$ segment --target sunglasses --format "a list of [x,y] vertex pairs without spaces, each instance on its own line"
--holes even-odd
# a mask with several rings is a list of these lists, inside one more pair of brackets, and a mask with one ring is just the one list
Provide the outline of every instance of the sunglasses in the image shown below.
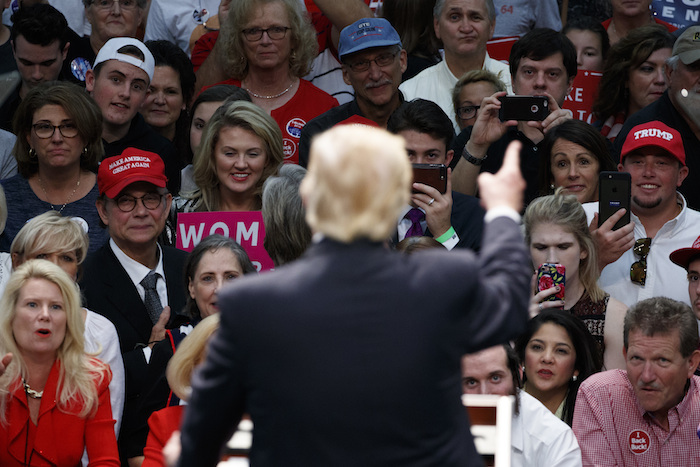
[[647,264],[646,259],[650,249],[652,238],[643,238],[636,240],[633,250],[634,254],[640,259],[632,264],[630,270],[630,275],[631,281],[642,286],[645,285],[647,269]]

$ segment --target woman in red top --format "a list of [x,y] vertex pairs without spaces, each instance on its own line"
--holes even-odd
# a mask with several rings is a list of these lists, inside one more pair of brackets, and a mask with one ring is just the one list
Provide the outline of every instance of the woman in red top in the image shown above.
[[298,0],[275,0],[269,1],[242,0],[231,3],[227,22],[228,34],[219,36],[219,41],[226,41],[228,75],[234,77],[220,84],[233,84],[247,90],[253,102],[261,107],[273,117],[282,131],[285,162],[298,163],[298,147],[301,130],[306,123],[315,117],[338,105],[338,100],[301,78],[307,75],[318,49],[313,27],[304,13]]
[[0,447],[0,466],[37,465],[58,466],[79,465],[85,448],[89,458],[89,466],[119,466],[119,461],[108,387],[112,375],[107,365],[85,354],[79,291],[74,281],[59,267],[45,260],[32,260],[19,267],[11,276],[0,305],[0,355],[4,355],[0,364]]

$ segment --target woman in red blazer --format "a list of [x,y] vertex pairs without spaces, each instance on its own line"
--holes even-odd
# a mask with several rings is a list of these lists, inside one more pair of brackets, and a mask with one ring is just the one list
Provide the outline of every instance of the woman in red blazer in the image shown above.
[[111,379],[111,373],[108,366],[84,353],[83,322],[80,306],[80,294],[74,281],[59,267],[45,260],[31,260],[17,269],[11,277],[0,305],[0,355],[5,355],[0,362],[0,447],[0,466],[78,466],[83,452],[87,448],[90,466],[119,466],[117,447],[108,386]]

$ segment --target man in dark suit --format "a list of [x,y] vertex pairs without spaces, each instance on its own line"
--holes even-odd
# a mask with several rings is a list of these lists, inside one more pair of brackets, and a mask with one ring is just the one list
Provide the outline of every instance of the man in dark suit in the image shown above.
[[501,172],[482,179],[481,192],[487,209],[485,233],[480,258],[469,251],[446,252],[434,249],[407,257],[386,248],[383,242],[395,227],[398,212],[409,200],[412,171],[402,139],[383,130],[359,125],[340,125],[317,137],[312,145],[309,171],[300,188],[315,241],[305,255],[275,272],[237,281],[220,295],[221,327],[209,345],[206,362],[193,379],[193,392],[182,427],[180,466],[216,466],[221,448],[243,413],[249,413],[255,426],[250,458],[251,466],[482,465],[470,439],[469,422],[461,403],[460,355],[504,341],[520,333],[526,324],[531,270],[518,223],[524,183],[518,168],[517,147],[510,150]]
[[[128,147],[121,155],[108,158],[101,163],[98,173],[98,186],[100,194],[96,206],[102,221],[109,231],[110,239],[103,247],[86,258],[81,286],[88,308],[109,318],[117,329],[126,372],[126,402],[121,433],[127,433],[147,371],[147,364],[153,344],[165,337],[165,327],[176,327],[181,317],[177,312],[183,308],[185,301],[185,286],[183,279],[185,252],[157,245],[157,238],[163,229],[173,197],[165,188],[167,182],[162,159],[156,154]],[[154,277],[152,284],[147,281],[147,276]]]
[[[396,233],[392,239],[400,241],[407,237],[424,235],[433,237],[449,250],[456,247],[469,248],[478,252],[481,242],[484,211],[475,197],[456,192],[451,190],[451,172],[447,174],[447,189],[444,194],[433,186],[422,184],[416,184],[410,201],[401,212]],[[450,119],[436,103],[421,98],[405,103],[392,114],[387,125],[387,130],[404,138],[410,162],[416,164],[442,164],[449,167],[455,152],[448,149],[454,136]],[[412,220],[411,216],[415,212],[420,220]]]

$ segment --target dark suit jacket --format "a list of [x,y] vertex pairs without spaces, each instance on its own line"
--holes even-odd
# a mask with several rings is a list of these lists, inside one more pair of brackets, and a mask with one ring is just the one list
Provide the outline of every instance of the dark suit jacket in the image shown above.
[[469,423],[461,402],[460,356],[505,341],[521,333],[527,321],[531,268],[518,223],[501,216],[486,226],[480,257],[465,249],[449,252],[433,249],[403,256],[377,243],[362,241],[346,244],[327,239],[313,245],[302,258],[271,273],[238,280],[220,295],[221,327],[209,346],[206,362],[193,379],[194,392],[184,419],[180,466],[215,466],[219,453],[244,412],[249,413],[255,426],[250,459],[253,466],[449,466],[482,465],[470,438]]

